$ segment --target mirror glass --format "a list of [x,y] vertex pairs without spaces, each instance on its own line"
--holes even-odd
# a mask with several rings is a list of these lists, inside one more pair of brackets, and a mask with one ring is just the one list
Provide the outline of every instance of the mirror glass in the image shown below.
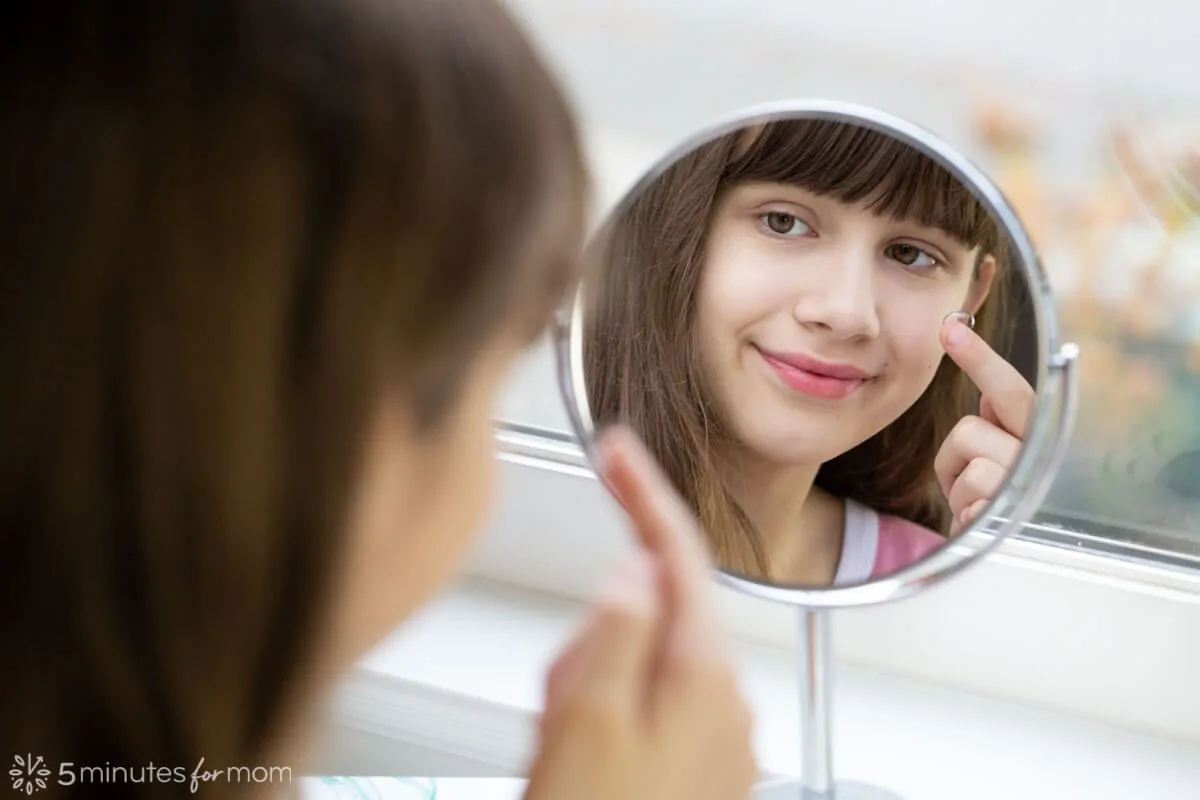
[[589,431],[622,422],[640,435],[699,518],[717,564],[725,573],[757,583],[810,589],[858,585],[889,577],[982,525],[1025,447],[1041,373],[1033,266],[1020,256],[1024,233],[996,216],[983,193],[937,151],[867,119],[774,112],[746,119],[681,149],[649,173],[613,210],[591,239],[573,325],[574,406]]

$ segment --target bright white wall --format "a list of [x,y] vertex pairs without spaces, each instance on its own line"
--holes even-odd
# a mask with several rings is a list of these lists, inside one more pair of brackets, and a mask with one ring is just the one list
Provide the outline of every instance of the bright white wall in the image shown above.
[[735,47],[765,45],[798,50],[845,47],[915,59],[940,58],[943,71],[1010,69],[1021,72],[1018,84],[1033,77],[1144,97],[1183,100],[1200,98],[1200,50],[1194,45],[1200,10],[1192,0],[904,0],[757,0],[751,4],[736,0],[510,0],[510,5],[526,13],[540,31],[552,35],[560,31],[558,21],[599,13],[628,20],[628,29],[650,28],[650,19],[662,20],[660,43],[668,50],[671,37],[690,48],[687,65],[696,70],[704,59],[710,62],[705,79],[723,70],[720,52],[696,52],[690,36],[669,37],[671,25],[703,30]]

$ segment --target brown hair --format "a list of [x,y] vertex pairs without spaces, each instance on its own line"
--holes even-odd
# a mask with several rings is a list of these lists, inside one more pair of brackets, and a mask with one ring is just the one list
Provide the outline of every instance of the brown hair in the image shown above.
[[[384,395],[396,391],[413,403],[424,435],[434,436],[485,341],[519,323],[532,340],[575,279],[587,183],[575,124],[560,90],[513,21],[492,0],[255,0],[81,0],[67,4],[5,3],[0,26],[0,249],[0,372],[4,383],[0,431],[0,603],[5,633],[0,639],[0,750],[89,765],[255,765],[310,705],[315,658],[325,640],[346,515],[370,422]],[[125,794],[162,792],[149,784],[122,787]],[[237,787],[213,782],[200,788],[226,794]]]
[[[771,575],[757,532],[723,481],[715,459],[733,435],[705,385],[694,329],[698,290],[712,217],[725,192],[742,181],[786,182],[846,203],[865,202],[876,213],[935,227],[997,259],[997,276],[987,300],[978,313],[976,330],[1002,352],[1008,285],[1004,279],[1007,244],[987,210],[963,184],[931,158],[891,136],[848,123],[790,119],[725,135],[699,147],[670,166],[603,226],[587,250],[588,270],[599,282],[588,286],[584,361],[589,404],[598,427],[622,420],[638,431],[701,520],[723,569],[765,579]],[[880,433],[820,467],[817,484],[831,492],[945,533],[951,514],[933,473],[934,454],[957,420],[978,407],[977,389],[953,362],[944,358],[930,386],[914,405]]]

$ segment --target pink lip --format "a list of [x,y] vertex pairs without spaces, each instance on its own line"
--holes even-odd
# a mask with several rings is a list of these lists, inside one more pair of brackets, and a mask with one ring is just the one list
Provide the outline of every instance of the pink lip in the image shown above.
[[847,397],[873,375],[850,365],[828,363],[800,354],[776,353],[756,348],[765,361],[788,386],[797,391],[822,398],[839,399]]

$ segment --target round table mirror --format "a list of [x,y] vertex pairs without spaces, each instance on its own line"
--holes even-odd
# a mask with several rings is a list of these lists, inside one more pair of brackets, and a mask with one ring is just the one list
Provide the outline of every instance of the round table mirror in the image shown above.
[[891,599],[963,568],[1027,518],[1043,495],[1066,440],[1070,395],[1064,383],[1075,350],[1060,343],[1052,295],[1028,237],[1000,192],[969,161],[931,134],[882,112],[840,103],[810,101],[751,108],[700,132],[662,159],[618,203],[590,240],[583,283],[559,340],[561,378],[573,424],[589,454],[596,429],[621,422],[639,434],[698,516],[724,581],[753,594],[812,607],[859,605]]
[[[804,776],[770,797],[833,797],[828,735],[828,644],[823,609],[878,603],[903,597],[963,570],[1033,515],[1063,454],[1074,414],[1074,346],[1060,342],[1054,299],[1029,237],[1002,194],[970,161],[930,132],[878,110],[832,101],[790,101],[743,110],[696,133],[661,159],[615,205],[588,242],[583,280],[573,305],[560,319],[557,347],[560,384],[575,431],[592,462],[595,431],[619,422],[639,434],[698,518],[723,582],[743,592],[801,607],[800,668]],[[858,784],[843,784],[837,798],[885,796]]]

